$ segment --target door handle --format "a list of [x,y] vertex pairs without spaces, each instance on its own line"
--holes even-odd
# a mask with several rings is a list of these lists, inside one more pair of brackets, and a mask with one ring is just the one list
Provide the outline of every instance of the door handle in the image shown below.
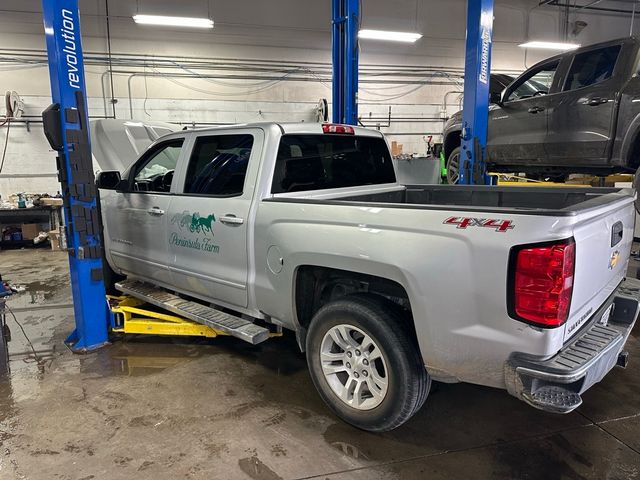
[[220,218],[220,221],[225,224],[232,225],[240,225],[244,223],[244,219],[242,218],[236,217],[236,216],[232,214],[228,214]]
[[159,216],[164,215],[165,211],[161,209],[158,207],[153,207],[147,210],[148,215],[149,214],[155,216]]
[[539,113],[543,112],[545,109],[542,107],[536,106],[528,109],[528,113],[536,114]]
[[607,103],[608,99],[600,97],[593,97],[589,99],[583,104],[590,106],[596,106]]

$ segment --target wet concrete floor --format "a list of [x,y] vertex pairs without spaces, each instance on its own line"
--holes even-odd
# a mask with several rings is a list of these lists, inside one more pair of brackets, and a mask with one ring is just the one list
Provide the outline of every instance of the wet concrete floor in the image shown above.
[[35,356],[12,318],[8,320],[13,335],[10,344],[10,375],[0,382],[0,479],[60,480],[119,479],[242,479],[265,480],[318,478],[324,480],[369,479],[629,479],[640,478],[640,328],[636,328],[626,347],[631,353],[630,367],[625,370],[616,369],[585,395],[583,407],[569,415],[559,416],[536,411],[499,390],[470,385],[437,385],[423,409],[403,427],[382,435],[367,434],[343,423],[328,412],[316,393],[307,372],[305,360],[291,335],[254,347],[229,337],[210,340],[137,337],[118,339],[100,352],[80,356],[70,353],[62,342],[74,327],[66,255],[60,252],[26,250],[0,252],[0,271],[5,279],[27,288],[8,302],[33,345]]

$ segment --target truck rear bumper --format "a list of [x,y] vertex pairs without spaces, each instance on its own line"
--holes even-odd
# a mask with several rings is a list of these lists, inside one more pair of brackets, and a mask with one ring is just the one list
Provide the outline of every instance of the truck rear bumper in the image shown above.
[[640,308],[640,280],[625,279],[608,299],[593,316],[588,326],[574,338],[555,356],[545,359],[520,353],[513,353],[505,365],[505,379],[508,392],[512,395],[539,409],[556,413],[569,413],[582,403],[581,394],[598,382],[615,366],[619,363],[626,365],[626,353],[623,348],[638,316]]

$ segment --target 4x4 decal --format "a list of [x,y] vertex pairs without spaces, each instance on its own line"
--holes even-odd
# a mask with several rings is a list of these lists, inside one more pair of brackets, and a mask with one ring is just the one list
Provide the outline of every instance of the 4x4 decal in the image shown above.
[[477,227],[492,228],[497,232],[501,232],[503,233],[515,227],[511,220],[493,219],[462,217],[449,217],[442,223],[448,225],[455,225],[459,229],[465,229],[469,227]]

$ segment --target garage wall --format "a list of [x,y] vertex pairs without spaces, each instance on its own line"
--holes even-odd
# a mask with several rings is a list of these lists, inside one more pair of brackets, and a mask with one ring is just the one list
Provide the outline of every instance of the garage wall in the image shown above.
[[[330,64],[330,1],[277,0],[266,2],[239,0],[232,2],[189,0],[181,2],[162,0],[108,0],[81,0],[82,22],[90,116],[147,119],[199,125],[262,121],[314,121],[316,104],[320,98],[331,99]],[[446,118],[459,108],[463,64],[466,0],[364,0],[362,27],[422,32],[425,37],[414,45],[361,42],[360,114],[365,124],[382,129],[390,138],[404,144],[404,152],[425,152],[424,135],[433,135],[436,141]],[[40,111],[50,103],[40,2],[31,0],[4,0],[0,6],[0,90],[17,90],[26,102],[26,122],[12,123],[4,168],[0,176],[0,196],[20,191],[56,193],[54,157],[45,141],[39,121]],[[537,0],[496,0],[493,57],[493,71],[517,74],[551,52],[524,51],[516,46],[525,39],[557,39],[563,17],[557,8],[537,7]],[[589,23],[576,41],[586,44],[623,35],[629,30],[629,18],[581,13],[568,15],[570,23],[578,18]],[[137,26],[130,17],[138,11],[142,13],[212,17],[217,24],[212,31]],[[112,64],[109,76],[106,10],[108,5]],[[4,143],[5,130],[0,128],[0,146]]]

